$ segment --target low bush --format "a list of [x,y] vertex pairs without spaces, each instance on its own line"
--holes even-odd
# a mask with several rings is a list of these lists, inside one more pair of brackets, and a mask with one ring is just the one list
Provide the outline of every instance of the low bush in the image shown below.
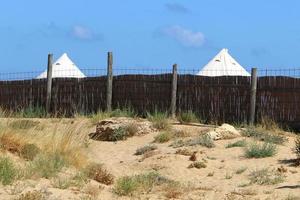
[[243,147],[245,147],[247,144],[246,140],[240,140],[233,143],[230,143],[226,145],[226,148]]
[[17,170],[12,160],[7,157],[1,157],[0,160],[0,181],[3,185],[7,185],[11,184],[14,181],[17,176]]
[[139,127],[138,127],[137,123],[133,123],[135,122],[131,123],[130,123],[126,125],[125,126],[124,128],[127,133],[128,136],[133,136],[139,131]]
[[191,111],[187,111],[189,112],[183,112],[179,114],[178,118],[179,122],[183,124],[194,123],[199,122],[199,120],[197,116]]
[[177,154],[187,156],[192,156],[194,152],[189,150],[185,148],[186,149],[179,149],[174,153]]
[[172,133],[168,131],[163,132],[159,133],[156,137],[155,135],[154,142],[157,143],[165,143],[171,140],[173,137]]
[[157,149],[157,146],[155,145],[147,145],[143,147],[137,149],[135,155],[142,155],[149,152]]
[[170,124],[168,118],[168,114],[166,113],[159,112],[155,111],[155,112],[151,114],[149,113],[147,113],[147,116],[148,120],[152,122],[153,127],[159,130],[165,130],[170,128]]
[[20,156],[25,159],[28,160],[33,160],[40,152],[40,148],[39,148],[34,144],[25,144],[25,145],[21,147]]
[[271,157],[275,155],[276,155],[277,151],[277,147],[275,144],[267,143],[260,144],[256,143],[252,143],[247,147],[245,149],[245,157],[250,158],[260,158]]
[[114,179],[113,175],[108,172],[104,167],[102,164],[93,163],[89,165],[88,165],[84,171],[85,171],[86,176],[98,182],[106,185],[110,185],[113,184],[114,180]]
[[264,168],[262,169],[256,170],[250,173],[249,176],[250,182],[251,184],[266,185],[272,185],[280,183],[284,181],[284,178],[282,174],[276,171],[270,170],[268,168]]

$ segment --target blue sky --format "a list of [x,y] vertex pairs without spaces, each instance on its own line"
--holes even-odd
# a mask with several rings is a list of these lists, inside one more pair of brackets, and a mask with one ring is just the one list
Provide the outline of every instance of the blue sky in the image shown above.
[[231,54],[246,68],[256,66],[260,68],[287,68],[300,67],[300,36],[300,0],[247,0],[188,0],[184,1],[166,0],[111,0],[107,1],[97,0],[54,0],[50,1],[34,0],[3,0],[0,7],[0,72],[44,70],[48,53],[52,52],[56,58],[66,51],[77,65],[83,68],[106,68],[106,51],[113,51],[115,60],[115,66],[125,68],[129,67],[142,68],[169,68],[174,62],[178,63],[181,69],[199,69],[223,48],[228,48]]

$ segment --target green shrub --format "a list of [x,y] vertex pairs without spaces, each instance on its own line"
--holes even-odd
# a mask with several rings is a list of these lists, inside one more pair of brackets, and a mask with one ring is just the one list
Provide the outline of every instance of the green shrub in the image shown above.
[[281,173],[280,173],[276,171],[269,170],[268,168],[262,168],[264,169],[256,170],[254,171],[249,174],[250,183],[252,184],[265,185],[272,185],[280,183],[284,181],[284,178]]
[[155,145],[147,145],[143,147],[137,149],[135,155],[142,155],[149,152],[157,149],[157,146]]
[[153,127],[159,130],[165,130],[170,128],[170,124],[168,118],[168,114],[166,113],[158,112],[156,111],[152,114],[147,113],[147,116],[148,120],[152,122]]
[[119,108],[114,110],[110,113],[110,117],[132,117],[130,118],[136,117],[136,114],[134,110],[130,107],[126,108],[119,109],[121,108]]
[[40,122],[36,121],[28,120],[14,120],[16,121],[12,121],[9,125],[11,128],[18,129],[28,129],[36,127]]
[[110,137],[109,141],[113,141],[126,140],[128,136],[128,133],[124,127],[120,127],[114,130],[112,135]]
[[144,192],[151,191],[153,187],[163,184],[168,183],[172,182],[171,181],[162,176],[155,172],[149,172],[151,173],[137,175],[133,176],[126,176],[118,179],[114,188],[113,189],[114,193],[115,193],[120,196],[131,196],[136,192]]
[[158,134],[158,135],[154,137],[154,142],[157,143],[163,143],[167,142],[171,140],[173,136],[171,135],[173,134],[168,131],[164,131],[166,132],[162,132]]
[[190,140],[186,142],[186,145],[190,146],[194,146],[199,145],[209,148],[211,148],[215,147],[214,141],[213,140],[209,135],[205,134],[206,135],[199,136]]
[[284,144],[287,140],[288,139],[284,136],[276,134],[272,134],[267,131],[261,130],[257,128],[253,127],[249,127],[251,128],[246,128],[243,132],[242,130],[242,135],[246,137],[251,137],[257,140],[262,141],[269,143],[279,144],[280,145]]
[[1,157],[0,160],[0,182],[4,185],[8,185],[12,183],[15,179],[17,175],[17,170],[13,162],[7,157]]
[[41,107],[28,107],[24,109],[23,109],[17,113],[18,116],[24,118],[43,118],[47,116],[47,113],[45,109]]
[[110,185],[113,184],[114,179],[113,175],[108,172],[103,166],[102,164],[94,163],[90,163],[92,164],[88,165],[84,171],[85,171],[86,176],[98,182],[106,185]]
[[226,148],[243,147],[245,147],[247,144],[246,140],[240,140],[233,143],[230,143],[226,145]]
[[40,149],[34,144],[26,144],[21,148],[20,155],[21,157],[27,160],[32,160],[40,153]]
[[277,152],[277,146],[275,144],[267,143],[260,144],[256,143],[252,143],[247,147],[245,149],[245,156],[248,158],[261,158],[270,157],[274,156]]
[[96,113],[91,115],[90,118],[91,123],[94,125],[95,125],[102,120],[106,119],[110,117],[110,113],[108,112],[104,112],[100,111]]
[[191,111],[187,111],[189,112],[184,112],[179,114],[178,118],[179,122],[183,124],[194,123],[199,122],[199,120],[197,116]]
[[40,154],[30,163],[29,170],[29,175],[35,175],[39,176],[43,178],[49,178],[55,176],[61,171],[63,167],[67,165],[66,161],[65,160],[60,154],[56,153],[52,154],[48,153],[49,154]]

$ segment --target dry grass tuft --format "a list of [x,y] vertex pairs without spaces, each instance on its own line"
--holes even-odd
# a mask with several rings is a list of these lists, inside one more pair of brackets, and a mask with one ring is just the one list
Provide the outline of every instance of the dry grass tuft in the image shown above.
[[182,149],[178,149],[175,153],[176,154],[187,156],[192,156],[194,152],[186,148]]
[[30,192],[26,192],[26,193],[19,196],[16,200],[44,200],[45,198],[43,194],[39,191],[28,191]]

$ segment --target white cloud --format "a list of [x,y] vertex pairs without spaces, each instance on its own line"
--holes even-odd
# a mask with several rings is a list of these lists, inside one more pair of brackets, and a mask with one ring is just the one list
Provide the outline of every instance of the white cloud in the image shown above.
[[165,6],[169,11],[180,13],[188,13],[189,11],[184,5],[176,3],[166,3]]
[[169,37],[170,37],[181,43],[183,45],[187,47],[200,47],[204,44],[205,40],[205,37],[203,33],[201,32],[195,32],[191,30],[183,28],[183,27],[177,25],[175,26],[168,27],[163,29],[163,33]]
[[96,34],[94,31],[89,28],[81,25],[76,25],[72,27],[71,34],[74,38],[82,40],[94,40],[101,39],[101,35],[100,34]]

